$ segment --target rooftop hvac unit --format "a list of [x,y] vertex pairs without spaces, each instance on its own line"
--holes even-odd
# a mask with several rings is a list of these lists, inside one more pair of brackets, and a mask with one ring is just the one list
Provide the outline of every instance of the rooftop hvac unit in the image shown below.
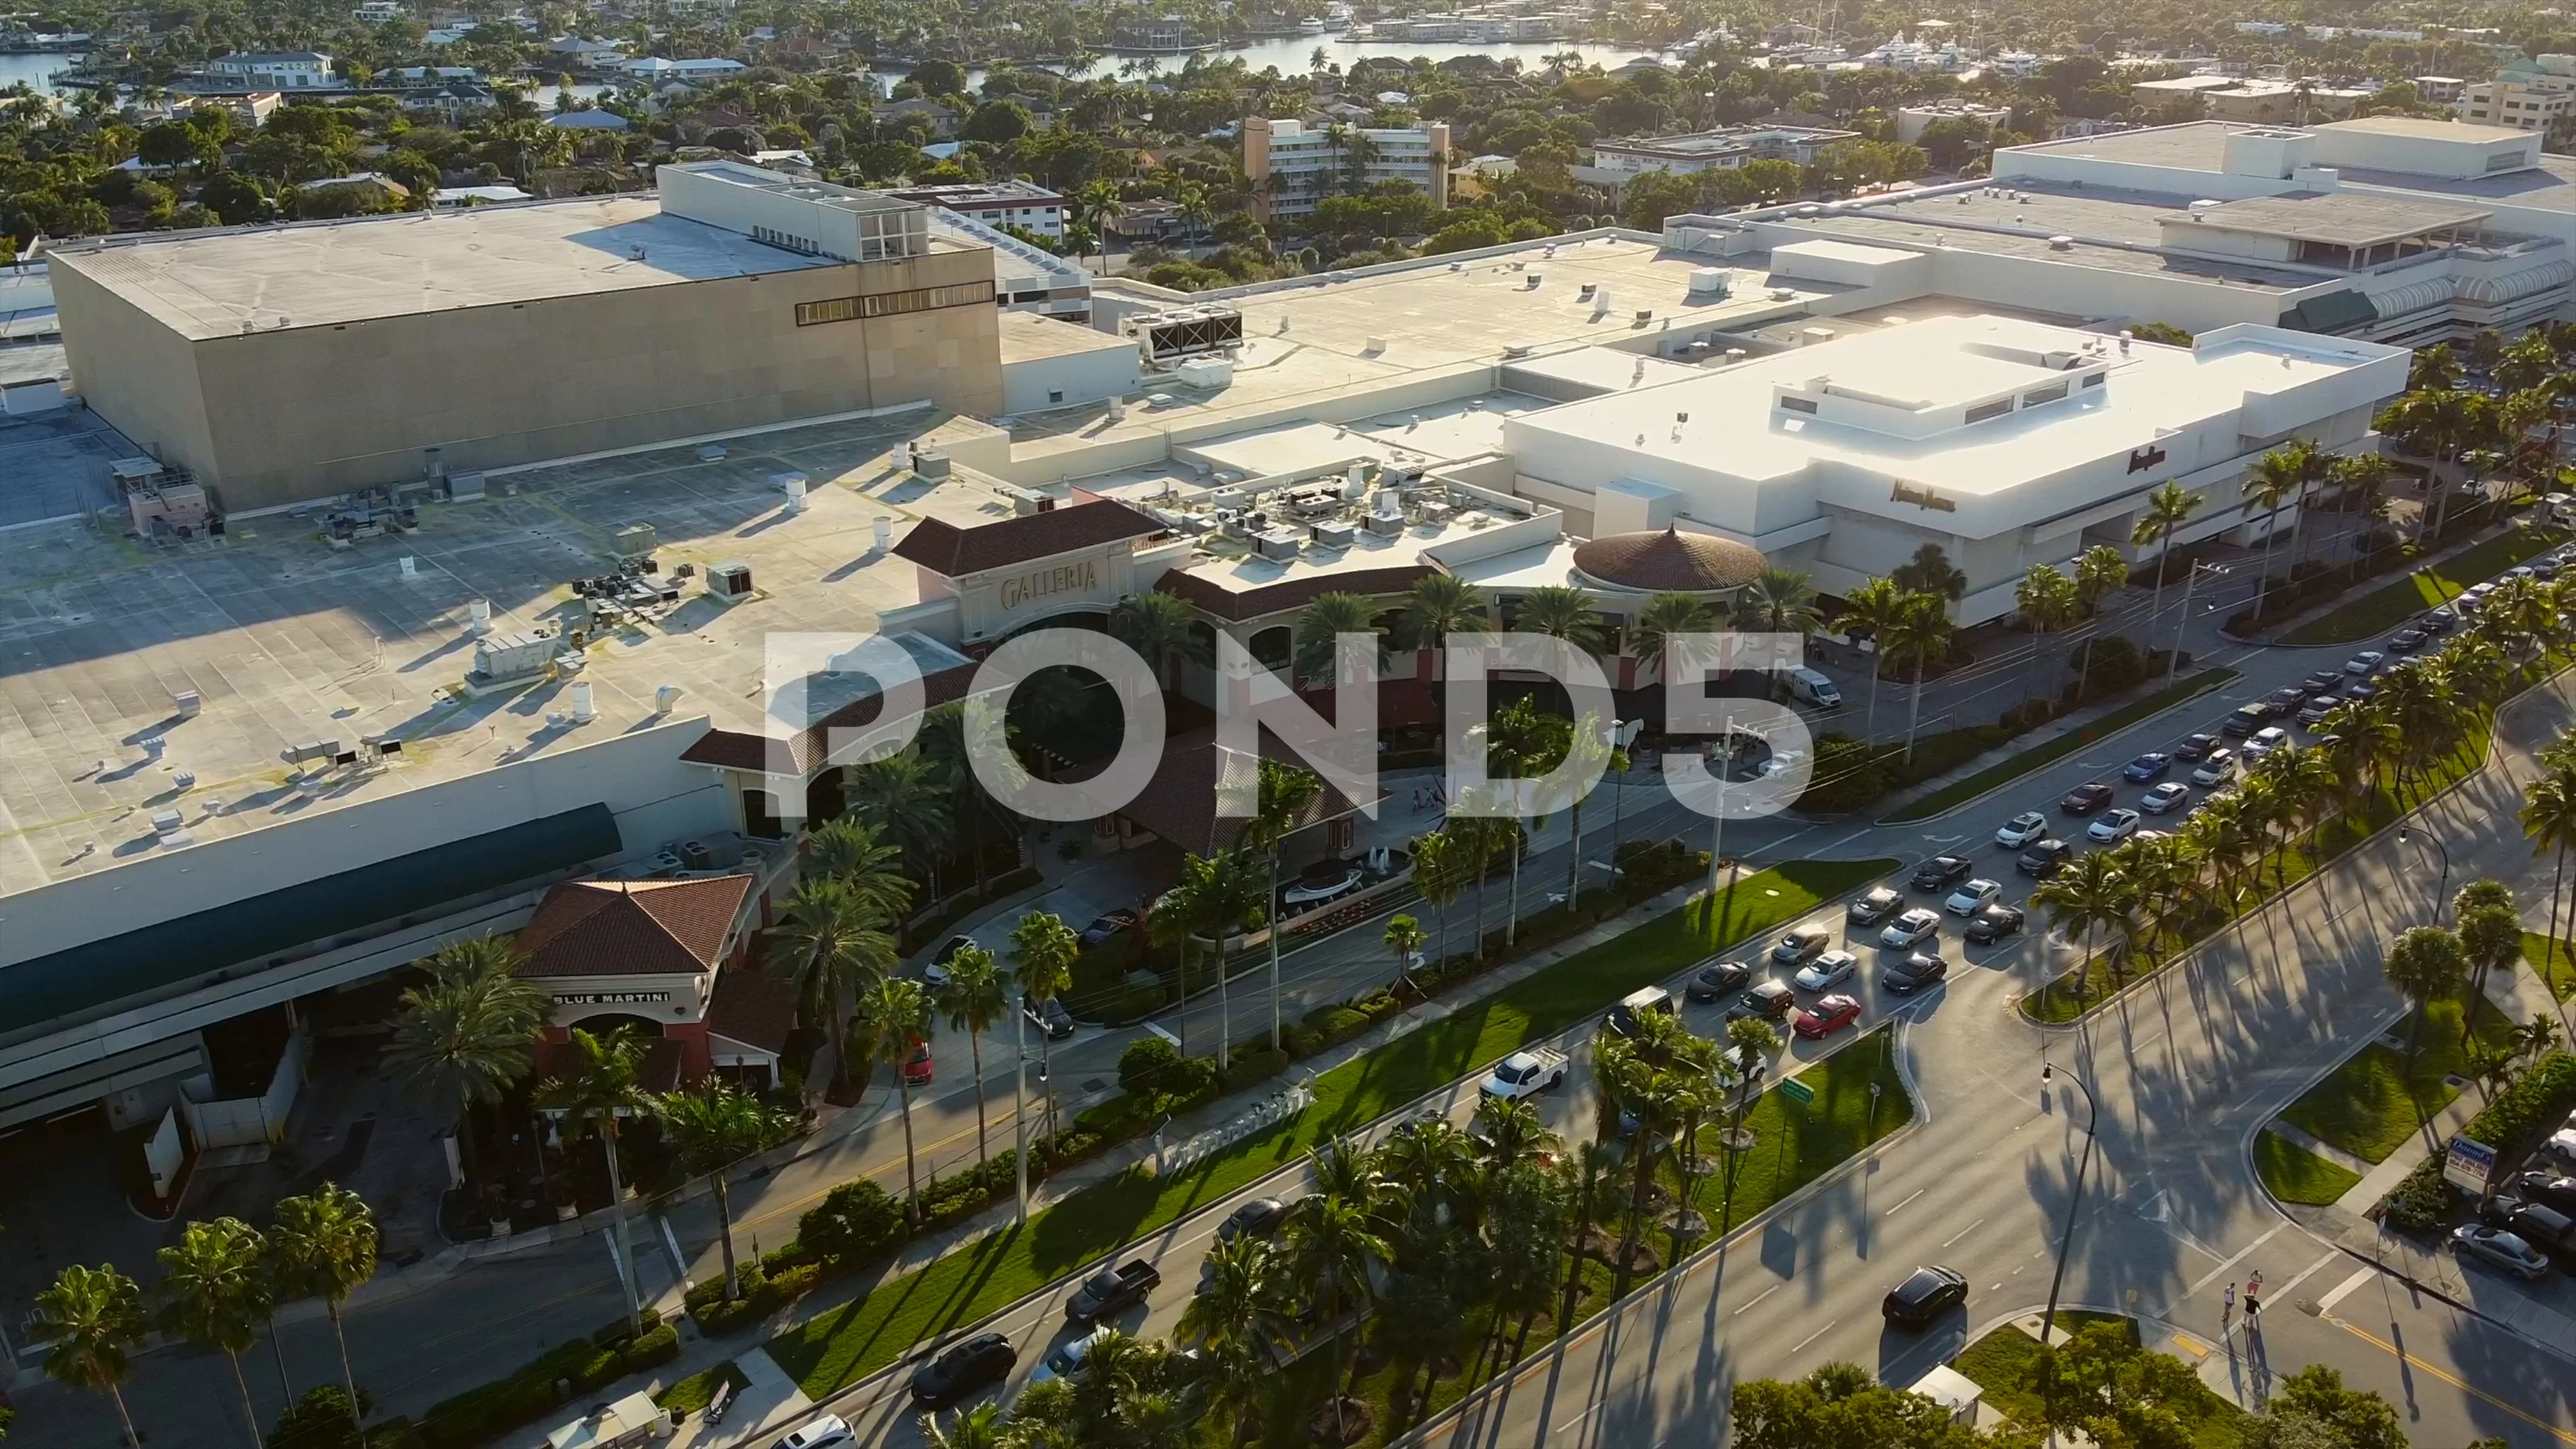
[[1303,535],[1296,531],[1282,528],[1259,533],[1254,539],[1256,550],[1262,557],[1281,561],[1297,558],[1305,540]]
[[1393,537],[1401,534],[1405,526],[1405,521],[1400,512],[1395,514],[1373,513],[1362,518],[1362,523],[1371,534],[1382,537]]
[[913,456],[913,470],[919,476],[926,479],[944,479],[951,476],[951,461],[948,455],[939,450],[915,448]]
[[1729,273],[1723,268],[1694,268],[1689,277],[1688,292],[1692,297],[1725,298],[1729,291]]
[[725,562],[710,566],[706,572],[706,584],[709,594],[721,600],[732,601],[748,597],[753,591],[752,575],[748,565],[740,562]]
[[1315,524],[1312,529],[1313,538],[1318,545],[1329,548],[1349,548],[1355,543],[1356,531],[1349,521],[1328,521]]
[[646,558],[658,548],[658,534],[653,526],[642,524],[631,524],[616,530],[612,537],[612,550],[620,560]]
[[529,677],[543,672],[557,651],[557,642],[552,635],[532,633],[504,633],[489,636],[476,646],[474,673],[488,680],[504,680]]
[[1136,341],[1142,358],[1151,365],[1239,346],[1244,337],[1243,318],[1239,308],[1210,306],[1131,316],[1122,321],[1121,334]]
[[1230,385],[1234,365],[1225,358],[1216,356],[1199,356],[1182,361],[1175,371],[1180,382],[1191,387],[1214,390]]

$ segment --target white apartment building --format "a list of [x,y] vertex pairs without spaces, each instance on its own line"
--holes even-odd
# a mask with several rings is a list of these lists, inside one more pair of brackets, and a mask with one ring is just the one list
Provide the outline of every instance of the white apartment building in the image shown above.
[[208,78],[249,88],[278,90],[328,88],[332,83],[332,57],[314,52],[239,52],[210,60],[205,66]]
[[890,193],[903,199],[968,216],[991,227],[1011,226],[1038,236],[1057,238],[1064,234],[1064,197],[1028,181],[1008,180],[999,182],[950,184],[897,189]]
[[1754,159],[1784,160],[1803,166],[1813,164],[1819,152],[1836,143],[1857,138],[1854,131],[1806,127],[1746,125],[1678,135],[1594,142],[1592,169],[1617,184],[1618,178],[1660,170],[1682,176],[1720,169],[1735,169]]
[[1408,129],[1312,127],[1301,121],[1252,117],[1243,123],[1244,165],[1256,217],[1264,221],[1309,215],[1328,196],[1360,194],[1386,180],[1406,181],[1420,187],[1439,206],[1447,205],[1450,132],[1446,123]]
[[2576,115],[2576,84],[2567,89],[2545,89],[2535,85],[2500,79],[2468,85],[2458,106],[2466,121],[2542,133]]

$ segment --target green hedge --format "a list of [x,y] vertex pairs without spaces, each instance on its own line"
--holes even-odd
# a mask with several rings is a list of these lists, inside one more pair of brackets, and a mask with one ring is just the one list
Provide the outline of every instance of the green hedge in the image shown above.
[[670,1361],[680,1353],[676,1327],[662,1323],[655,1309],[643,1310],[644,1334],[631,1337],[622,1322],[591,1336],[557,1345],[509,1376],[434,1404],[416,1427],[422,1449],[463,1449],[543,1418],[579,1396],[590,1393],[626,1375]]
[[2519,1148],[2533,1133],[2545,1126],[2555,1128],[2576,1101],[2576,1057],[2561,1051],[2552,1053],[2519,1076],[2471,1119],[2464,1130],[2466,1136],[2494,1147],[2501,1153]]

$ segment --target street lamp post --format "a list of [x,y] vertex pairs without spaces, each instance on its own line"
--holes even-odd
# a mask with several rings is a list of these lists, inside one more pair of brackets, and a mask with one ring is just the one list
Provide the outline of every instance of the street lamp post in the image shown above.
[[2179,660],[2190,617],[2189,607],[2196,580],[2203,571],[2222,576],[2229,572],[2226,568],[2205,562],[2195,561],[2187,578],[2173,647],[2169,653],[2167,684],[2172,684],[2178,671]]
[[1023,992],[1015,1018],[1015,1081],[1014,1118],[1016,1145],[1015,1156],[1017,1223],[1026,1226],[1029,1205],[1025,1035],[1027,1019],[1027,999]]
[[1738,747],[1735,732],[1735,718],[1731,714],[1725,719],[1724,734],[1712,753],[1718,762],[1715,810],[1713,814],[1712,845],[1712,871],[1709,888],[1712,919],[1717,909],[1716,898],[1724,871],[1723,838],[1726,785]]
[[[2076,1217],[2090,1160],[2095,1148],[2095,1131],[2098,1121],[2098,1102],[2079,1074],[2070,1073],[2070,1079],[2083,1093],[2088,1105],[2085,1148],[2080,1158],[2043,1321],[2042,1344],[2047,1343],[2051,1332],[2076,1225]],[[2043,1061],[2042,1078],[2044,1089],[2053,1079],[2053,1068]]]
[[2420,833],[2422,840],[2433,848],[2439,863],[2439,874],[2435,902],[2435,918],[2438,925],[2448,908],[2447,882],[2450,868],[2446,847],[2434,832],[2419,826],[2400,828],[2397,839],[2401,845],[2407,844]]

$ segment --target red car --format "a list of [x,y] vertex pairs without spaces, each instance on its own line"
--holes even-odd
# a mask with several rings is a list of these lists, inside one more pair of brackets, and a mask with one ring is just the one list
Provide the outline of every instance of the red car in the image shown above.
[[913,1044],[913,1051],[903,1068],[903,1077],[906,1085],[914,1087],[928,1086],[933,1082],[934,1066],[931,1049],[926,1041],[916,1039]]
[[1793,1023],[1793,1030],[1797,1035],[1813,1039],[1821,1038],[1856,1022],[1861,1012],[1861,1005],[1853,996],[1837,993],[1822,997],[1811,1007],[1799,1013]]

